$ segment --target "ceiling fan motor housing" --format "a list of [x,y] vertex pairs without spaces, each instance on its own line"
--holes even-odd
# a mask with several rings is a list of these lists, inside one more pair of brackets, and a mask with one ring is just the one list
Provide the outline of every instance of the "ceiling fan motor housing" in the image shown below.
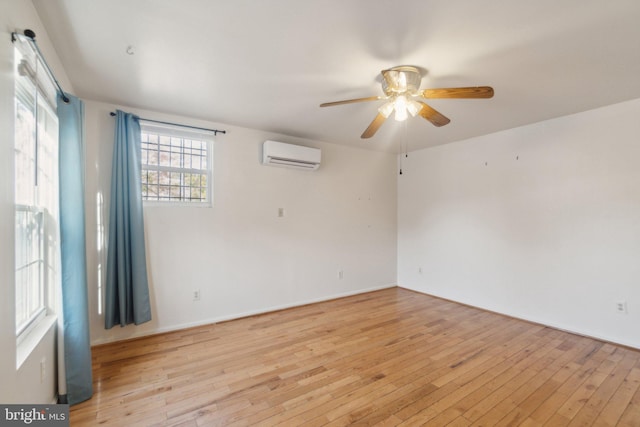
[[382,87],[385,94],[389,96],[401,94],[416,95],[420,87],[421,81],[421,74],[417,67],[409,66],[398,66],[382,71],[381,73],[383,77]]

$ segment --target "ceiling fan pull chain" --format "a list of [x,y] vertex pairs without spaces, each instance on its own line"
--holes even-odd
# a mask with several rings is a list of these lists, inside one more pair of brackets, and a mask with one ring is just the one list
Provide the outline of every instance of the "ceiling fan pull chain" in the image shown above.
[[401,140],[400,145],[399,168],[399,175],[401,175],[403,174],[402,169],[402,162],[403,164],[402,155],[402,142]]
[[[402,167],[402,151],[404,151],[404,156],[406,159],[408,156],[408,144],[407,123],[405,120],[404,125],[403,133],[404,143],[404,150],[402,148],[402,143],[401,141],[400,159],[400,163]],[[400,171],[399,174],[402,175],[402,170],[400,167]]]

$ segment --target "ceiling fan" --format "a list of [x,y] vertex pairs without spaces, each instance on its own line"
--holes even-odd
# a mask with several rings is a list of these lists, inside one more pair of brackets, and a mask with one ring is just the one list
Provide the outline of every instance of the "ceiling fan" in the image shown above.
[[421,71],[415,66],[398,66],[382,71],[382,89],[385,96],[376,96],[324,103],[319,106],[324,107],[370,101],[387,100],[387,102],[379,108],[377,115],[361,136],[361,138],[369,138],[373,136],[389,116],[395,111],[395,120],[400,121],[406,120],[409,114],[413,116],[418,115],[439,127],[450,123],[449,119],[422,101],[415,98],[437,99],[448,98],[454,99],[491,98],[494,94],[493,88],[488,86],[428,89],[420,90],[421,78]]

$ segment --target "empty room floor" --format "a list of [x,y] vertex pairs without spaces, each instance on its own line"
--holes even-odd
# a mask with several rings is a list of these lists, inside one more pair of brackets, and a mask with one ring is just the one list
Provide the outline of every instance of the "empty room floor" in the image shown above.
[[399,288],[393,288],[334,300],[170,333],[99,346],[93,349],[94,398],[71,408],[71,426],[104,424],[118,426],[252,426],[256,425],[317,426],[360,425],[511,426],[640,426],[640,351],[587,338]]

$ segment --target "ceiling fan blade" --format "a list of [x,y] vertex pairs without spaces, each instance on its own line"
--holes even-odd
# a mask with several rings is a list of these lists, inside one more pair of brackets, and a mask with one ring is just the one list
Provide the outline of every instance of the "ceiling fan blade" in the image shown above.
[[364,139],[372,137],[377,131],[387,118],[379,112],[377,115],[360,137]]
[[480,98],[492,98],[494,94],[493,88],[488,86],[482,86],[478,87],[471,87],[449,88],[426,89],[421,92],[421,96],[428,99],[445,98],[465,99]]
[[425,119],[429,121],[434,125],[438,127],[443,126],[449,123],[450,119],[446,117],[428,105],[423,102],[418,101],[418,103],[422,105],[422,107],[418,114]]
[[373,96],[371,97],[352,99],[340,101],[331,102],[320,104],[320,107],[324,107],[340,105],[347,104],[362,102],[373,101],[384,99],[387,97]]

